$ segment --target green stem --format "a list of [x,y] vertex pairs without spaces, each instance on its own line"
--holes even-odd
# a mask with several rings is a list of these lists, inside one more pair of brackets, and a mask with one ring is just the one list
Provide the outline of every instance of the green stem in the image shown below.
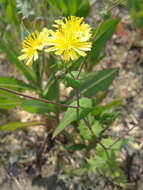
[[86,64],[87,58],[87,56],[81,65],[77,76],[75,79],[77,80],[79,77],[84,65]]
[[[80,98],[78,90],[76,90],[76,94],[77,104],[78,109],[77,107],[77,116],[79,116],[79,115],[80,101],[79,100]],[[70,71],[70,74],[75,81],[76,79],[72,73]]]
[[93,133],[92,128],[88,120],[88,119],[85,118],[83,119],[85,123],[89,129],[93,137],[89,144],[87,151],[88,149],[88,153],[92,148],[96,148],[97,144],[99,144],[104,150],[108,158],[109,158],[108,152],[106,147],[102,144],[100,138],[99,138]]

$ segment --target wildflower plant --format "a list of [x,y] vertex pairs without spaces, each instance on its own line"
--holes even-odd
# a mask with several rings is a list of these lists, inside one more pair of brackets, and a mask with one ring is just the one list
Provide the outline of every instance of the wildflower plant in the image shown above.
[[47,29],[43,29],[43,30],[40,34],[38,31],[34,32],[27,37],[24,41],[23,43],[22,54],[23,55],[19,56],[19,60],[26,60],[26,65],[31,65],[32,63],[32,61],[34,61],[38,59],[38,51],[40,51],[44,48],[44,44],[46,40],[46,34],[48,38],[48,34]]
[[[6,43],[0,40],[0,48],[7,56],[12,63],[21,71],[26,80],[20,80],[13,77],[0,77],[0,109],[10,109],[19,108],[31,113],[41,114],[46,119],[40,124],[44,124],[48,129],[52,130],[52,137],[58,140],[57,136],[63,135],[67,142],[65,149],[71,154],[79,150],[83,156],[79,168],[62,167],[64,172],[74,175],[84,175],[89,171],[96,173],[96,176],[100,174],[112,180],[118,185],[122,185],[125,180],[122,170],[118,167],[117,154],[125,143],[124,139],[117,139],[109,134],[109,129],[118,115],[114,107],[121,104],[121,100],[114,100],[107,103],[102,103],[108,92],[108,88],[114,79],[118,74],[118,68],[105,69],[96,72],[96,64],[102,60],[104,47],[115,31],[118,24],[119,20],[114,18],[102,21],[96,28],[92,28],[87,22],[85,22],[83,17],[72,16],[55,20],[52,27],[45,27],[40,31],[34,31],[27,36],[23,42],[20,56],[8,43]],[[0,130],[7,131],[13,131],[17,129],[38,124],[40,121],[24,122],[11,122],[0,126]],[[27,92],[34,92],[35,96],[27,95]],[[54,126],[49,126],[49,123],[55,123],[52,121],[56,121]],[[70,92],[66,89],[70,87]],[[64,86],[61,90],[61,85]]]
[[48,51],[46,52],[55,51],[56,55],[61,55],[62,59],[66,61],[75,60],[77,60],[80,56],[84,56],[88,55],[84,52],[92,50],[91,49],[91,42],[89,41],[91,37],[91,29],[87,23],[83,22],[83,18],[75,17],[76,16],[71,16],[70,18],[63,20],[65,21],[60,20],[56,20],[55,23],[56,31],[50,31],[50,36],[47,45],[52,47],[46,50]]
[[22,60],[27,59],[26,64],[29,65],[33,63],[31,62],[37,60],[38,56],[38,51],[45,49],[46,52],[56,51],[55,52],[56,55],[61,55],[61,58],[66,61],[75,60],[76,60],[81,56],[86,56],[85,52],[91,50],[91,42],[89,42],[89,41],[91,37],[91,29],[88,24],[83,23],[83,18],[75,17],[76,16],[72,16],[67,19],[65,17],[64,21],[62,20],[56,20],[54,26],[56,29],[55,31],[44,28],[42,32],[36,32],[31,34],[25,39],[23,43],[23,47],[22,51],[23,55],[19,56],[19,60]]

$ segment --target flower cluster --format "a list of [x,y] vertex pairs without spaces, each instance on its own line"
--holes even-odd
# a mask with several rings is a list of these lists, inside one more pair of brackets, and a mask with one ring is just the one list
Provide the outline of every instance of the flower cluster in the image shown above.
[[40,32],[35,32],[31,34],[24,40],[23,45],[22,54],[23,55],[19,56],[19,60],[26,60],[26,65],[31,65],[33,61],[37,60],[39,51],[43,50],[47,52],[55,52],[56,55],[60,55],[62,59],[66,61],[79,59],[78,58],[81,56],[86,56],[86,52],[91,50],[91,44],[90,40],[91,36],[91,30],[90,26],[83,21],[83,18],[75,17],[76,16],[72,16],[68,18],[64,18],[63,20],[56,20],[54,25],[53,25],[55,29],[53,30],[49,30],[45,28]]

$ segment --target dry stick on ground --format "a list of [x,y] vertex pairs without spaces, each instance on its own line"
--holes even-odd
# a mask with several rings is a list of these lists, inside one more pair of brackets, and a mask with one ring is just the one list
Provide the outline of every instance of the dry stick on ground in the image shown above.
[[[4,165],[3,161],[0,159],[0,163],[4,170],[5,170],[7,178],[13,180],[16,184],[19,189],[20,190],[22,190],[22,186],[21,185],[14,175],[13,174],[13,173],[8,171],[8,170]],[[1,186],[3,185],[1,184],[0,184]]]
[[64,104],[53,102],[46,99],[39,98],[27,95],[14,91],[9,89],[0,87],[0,91],[1,90],[14,94],[18,96],[22,96],[22,97],[35,100],[46,103],[55,105],[63,107],[72,108],[76,108],[77,109],[81,107],[77,106],[72,106]]

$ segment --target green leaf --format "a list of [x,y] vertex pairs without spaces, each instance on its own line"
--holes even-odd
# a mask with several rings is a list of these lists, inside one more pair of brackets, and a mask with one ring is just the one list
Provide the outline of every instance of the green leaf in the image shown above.
[[0,131],[13,131],[17,129],[28,127],[36,125],[40,125],[44,123],[35,121],[33,122],[11,122],[0,126]]
[[57,0],[59,1],[55,0],[49,0],[48,2],[50,6],[51,7],[55,8],[61,11],[63,13],[61,14],[67,15],[68,13],[68,7],[66,2],[64,1],[66,0]]
[[105,46],[107,42],[112,36],[115,31],[117,26],[119,22],[119,20],[117,19],[110,19],[100,24],[99,28],[98,26],[97,28],[94,35],[93,40],[94,40],[93,43],[92,50],[90,52],[89,56],[91,61],[93,62],[93,60],[97,62],[98,62],[100,58],[99,58],[101,51]]
[[[60,123],[59,125],[55,130],[53,134],[53,137],[55,137],[65,129],[65,127],[74,121],[79,120],[84,117],[90,112],[91,108],[91,100],[87,98],[81,98],[79,101],[81,108],[78,110],[74,108],[68,108],[65,114],[63,119]],[[70,105],[73,106],[77,106],[77,101],[75,101]]]
[[11,45],[4,43],[1,39],[0,42],[0,48],[5,54],[6,52],[6,54],[8,58],[12,63],[16,65],[16,66],[24,75],[29,82],[31,82],[31,84],[35,84],[36,82],[35,74],[33,72],[30,68],[23,63],[18,60],[17,56],[18,56],[14,50],[13,51],[14,46],[12,49]]
[[[128,139],[121,139],[118,141],[116,141],[117,139],[109,137],[107,138],[103,138],[101,141],[102,144],[107,148],[109,148],[111,145],[111,149],[114,150],[120,150],[122,147],[123,149],[123,147],[128,141]],[[99,144],[98,146],[100,146]],[[97,148],[98,150],[98,147]]]
[[128,8],[132,18],[132,20],[135,26],[140,27],[138,28],[143,28],[143,21],[142,23],[143,17],[143,1],[141,0],[128,0]]
[[86,149],[86,145],[84,144],[76,144],[72,145],[66,148],[68,151],[73,151],[71,152],[75,151],[78,151],[84,149]]
[[33,88],[31,87],[27,84],[24,82],[13,77],[7,77],[1,76],[0,79],[0,87],[2,87],[15,90],[19,91],[30,90]]
[[94,75],[88,78],[90,79],[86,78],[88,79],[85,78],[85,82],[82,84],[81,85],[82,90],[83,88],[82,94],[85,96],[89,97],[95,95],[96,92],[97,94],[97,92],[106,90],[112,82],[115,77],[117,76],[118,72],[118,70],[116,69],[103,69],[103,70],[98,72],[94,74],[92,74]]
[[93,124],[91,129],[92,129],[93,134],[96,136],[98,136],[103,129],[99,121],[95,120]]
[[28,112],[33,113],[41,114],[45,113],[54,112],[56,111],[55,106],[47,103],[42,102],[35,100],[24,100],[21,105],[22,109],[23,109]]
[[[109,147],[111,146],[111,149],[114,150],[121,150],[121,147],[122,149],[125,145],[129,140],[130,139],[125,138],[123,139],[121,139],[114,144],[112,145],[113,144],[108,144],[108,148]],[[105,143],[107,147],[106,141],[103,139],[104,142],[102,143]],[[115,138],[113,143],[116,141]],[[111,142],[112,142],[112,141],[111,140]]]
[[68,13],[68,7],[65,1],[63,0],[59,0],[58,3],[57,3],[60,8],[65,15],[69,14]]
[[[75,81],[70,81],[71,79],[69,80],[68,78],[68,84],[74,88],[79,90],[83,96],[89,97],[94,95],[98,92],[107,90],[107,89],[111,84],[113,80],[118,74],[118,69],[114,68],[116,69],[104,69],[98,72],[85,73],[81,73],[80,79],[75,82],[77,83],[72,83]],[[75,96],[76,92],[74,89],[70,94],[71,98],[74,96]]]
[[18,106],[20,106],[20,105],[22,102],[24,100],[19,97],[13,94],[6,92],[2,90],[0,90],[0,108],[3,109],[9,109],[14,108]]
[[68,1],[70,0],[65,0],[65,4],[67,5],[67,15],[71,16],[69,15],[75,15],[77,11],[78,5],[78,0],[72,0]]
[[98,105],[98,104],[102,103],[102,102],[106,97],[108,93],[106,92],[108,91],[104,91],[97,93],[97,94],[95,99],[93,99],[94,105]]
[[44,88],[43,93],[43,97],[49,100],[59,100],[59,85],[58,81],[54,75],[50,76]]
[[16,8],[16,0],[11,0],[13,1],[8,1],[8,3],[6,9],[6,15],[8,19],[11,24],[16,25],[14,26],[18,29],[19,24],[18,26],[18,20]]
[[86,140],[91,140],[92,138],[92,134],[90,130],[82,120],[80,123],[80,126],[78,127],[80,135]]
[[14,100],[22,100],[20,97],[14,94],[4,91],[0,89],[0,98]]
[[0,109],[9,109],[14,108],[18,106],[20,106],[21,102],[21,100],[17,100],[19,99],[15,100],[11,99],[12,100],[8,99],[4,99],[0,98]]
[[98,105],[94,108],[96,109],[93,109],[92,113],[91,111],[91,114],[96,115],[98,115],[102,113],[111,109],[112,108],[114,108],[120,105],[121,105],[122,101],[120,100],[115,100],[113,101],[112,101],[108,103],[105,105]]
[[55,8],[61,11],[63,15],[68,16],[74,16],[72,15],[79,16],[84,16],[84,17],[88,15],[89,11],[89,0],[57,0],[59,1],[55,0],[49,0],[48,2],[50,6],[50,7]]
[[78,0],[80,1],[77,0],[77,5],[76,16],[84,17],[88,16],[90,8],[89,0]]
[[72,75],[68,74],[65,76],[66,86],[67,87],[72,87],[74,89],[80,89],[80,85],[81,86],[79,81],[78,80],[74,80],[71,76]]
[[97,154],[96,157],[95,157],[88,159],[87,160],[88,163],[90,168],[91,168],[92,171],[96,171],[96,169],[101,168],[106,162],[106,160],[103,160],[105,159],[99,156]]
[[115,120],[119,114],[118,112],[106,112],[108,111],[104,112],[105,111],[101,112],[101,114],[99,118],[100,124],[101,122],[104,127],[106,127],[104,126],[108,127],[112,125],[112,124]]

